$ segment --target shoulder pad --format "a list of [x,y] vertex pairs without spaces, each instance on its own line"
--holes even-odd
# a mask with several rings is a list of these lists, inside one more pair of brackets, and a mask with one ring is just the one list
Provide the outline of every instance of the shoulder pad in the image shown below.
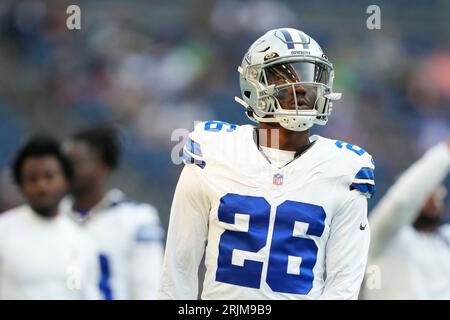
[[183,149],[183,162],[186,164],[194,164],[203,169],[206,165],[205,149],[207,149],[209,145],[217,145],[218,140],[225,134],[236,131],[237,125],[219,121],[205,121],[207,122],[202,122],[196,125],[193,131],[189,134],[188,139]]
[[356,190],[364,194],[367,198],[371,198],[374,194],[376,190],[374,173],[375,167],[375,163],[371,155],[364,149],[354,145],[338,140],[334,143],[338,148],[345,149],[347,158],[346,160],[350,162],[349,164],[355,169],[351,170],[354,171],[354,176],[349,187],[350,190]]

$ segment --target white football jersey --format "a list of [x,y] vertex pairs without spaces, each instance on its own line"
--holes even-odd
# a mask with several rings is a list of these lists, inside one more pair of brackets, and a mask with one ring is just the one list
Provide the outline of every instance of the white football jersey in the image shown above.
[[156,209],[148,204],[134,202],[127,199],[121,191],[114,189],[107,193],[102,201],[89,212],[84,214],[72,210],[73,200],[69,197],[65,198],[62,205],[64,211],[69,212],[70,216],[82,226],[94,240],[99,250],[99,265],[101,272],[101,277],[99,284],[104,299],[108,300],[115,299],[139,300],[148,299],[155,299],[159,283],[163,256],[163,246],[162,239],[164,235]]
[[363,299],[450,299],[450,234],[450,225],[442,225],[433,232],[429,233],[422,232],[414,228],[413,223],[417,218],[425,201],[444,180],[450,171],[450,151],[447,143],[442,142],[428,150],[423,156],[404,172],[372,211],[369,217],[372,228],[372,242],[370,247],[367,277],[364,287],[363,294]]
[[214,121],[199,123],[191,134],[183,150],[183,157],[186,164],[181,174],[173,200],[159,298],[164,299],[196,299],[198,291],[198,266],[205,253],[206,272],[202,290],[202,299],[302,299],[321,298],[326,299],[357,298],[364,272],[370,235],[367,223],[367,199],[374,191],[373,161],[370,155],[361,148],[342,142],[316,136],[310,137],[315,143],[302,155],[281,168],[271,164],[254,143],[254,127],[249,125],[240,126]]
[[100,299],[100,293],[97,286],[98,273],[97,256],[94,244],[88,236],[72,221],[62,214],[50,219],[44,218],[35,213],[27,204],[7,211],[0,216],[0,299],[28,300],[35,299]]

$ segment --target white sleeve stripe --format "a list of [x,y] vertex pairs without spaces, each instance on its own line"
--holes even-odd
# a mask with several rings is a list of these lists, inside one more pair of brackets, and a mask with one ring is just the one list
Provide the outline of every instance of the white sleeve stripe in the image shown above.
[[375,181],[371,179],[354,179],[353,178],[352,183],[361,184],[368,184],[375,185]]

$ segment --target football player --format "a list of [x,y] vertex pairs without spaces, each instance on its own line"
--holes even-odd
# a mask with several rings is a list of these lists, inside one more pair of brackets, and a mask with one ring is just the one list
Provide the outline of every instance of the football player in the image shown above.
[[74,222],[61,212],[58,205],[68,189],[68,184],[73,174],[68,161],[61,152],[56,140],[46,137],[35,137],[19,150],[13,164],[14,179],[25,197],[27,204],[11,209],[0,216],[0,299],[100,299],[100,293],[96,285],[99,276],[96,251],[92,241]]
[[206,274],[202,286],[202,299],[356,299],[363,277],[369,243],[369,228],[367,224],[367,200],[374,192],[374,163],[371,156],[364,150],[351,144],[318,136],[310,136],[309,130],[314,124],[325,125],[331,112],[331,101],[339,99],[341,94],[332,91],[333,67],[316,41],[303,32],[295,29],[285,28],[268,31],[250,47],[238,69],[242,98],[235,99],[245,107],[248,116],[258,123],[257,127],[249,125],[239,126],[216,121],[200,123],[191,134],[183,150],[184,166],[173,199],[159,299],[196,299],[198,291],[198,270],[201,259],[205,255]]
[[373,234],[372,241],[369,252],[369,265],[378,267],[367,271],[368,276],[363,291],[363,298],[368,299],[450,299],[450,279],[448,275],[450,271],[450,225],[444,222],[444,201],[447,191],[444,185],[441,185],[450,171],[450,136],[446,142],[442,141],[428,150],[423,156],[406,170],[386,193],[371,213],[370,218]]
[[72,186],[73,197],[67,197],[63,202],[64,210],[88,232],[93,238],[100,251],[99,260],[101,271],[101,279],[99,285],[105,299],[123,299],[132,300],[155,299],[158,287],[163,257],[163,232],[161,228],[158,214],[155,208],[148,204],[132,201],[128,198],[118,189],[107,190],[107,180],[111,173],[118,166],[120,147],[117,132],[111,127],[101,126],[76,133],[65,145],[65,150],[74,167],[74,180]]

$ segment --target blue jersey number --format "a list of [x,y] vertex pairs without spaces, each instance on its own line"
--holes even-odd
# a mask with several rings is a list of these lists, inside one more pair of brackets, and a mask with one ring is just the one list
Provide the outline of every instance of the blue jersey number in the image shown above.
[[231,132],[235,130],[236,130],[237,127],[236,124],[230,124],[225,122],[219,121],[209,121],[204,123],[204,130],[206,131],[217,132],[221,131],[224,128],[226,128],[226,132]]
[[232,265],[232,255],[234,249],[252,252],[257,252],[266,245],[270,212],[270,205],[265,199],[260,197],[244,196],[233,194],[228,194],[221,199],[218,214],[218,219],[223,222],[227,223],[234,224],[236,213],[244,213],[249,215],[249,225],[248,232],[240,232],[227,230],[222,235],[219,245],[218,268],[216,274],[216,280],[227,283],[254,288],[259,288],[263,263],[249,260],[244,261],[243,267]]
[[335,143],[335,144],[338,148],[342,149],[345,144],[346,146],[346,148],[351,151],[360,156],[367,152],[362,148],[359,147],[352,144],[346,143],[342,141],[338,140]]
[[[301,236],[309,235],[320,237],[324,230],[326,216],[322,207],[295,201],[285,201],[277,207],[269,255],[267,276],[266,281],[273,291],[277,292],[297,294],[307,294],[311,289],[314,278],[313,269],[316,263],[318,247],[313,240]],[[228,194],[221,198],[218,213],[218,220],[226,223],[235,224],[236,213],[248,215],[248,232],[227,230],[222,234],[219,244],[218,268],[216,274],[217,281],[253,288],[259,288],[262,274],[263,262],[248,259],[244,260],[243,266],[232,264],[233,251],[237,250],[256,253],[266,245],[268,235],[270,212],[271,206],[263,197],[245,196],[234,194]],[[239,251],[234,253],[239,256]]]

